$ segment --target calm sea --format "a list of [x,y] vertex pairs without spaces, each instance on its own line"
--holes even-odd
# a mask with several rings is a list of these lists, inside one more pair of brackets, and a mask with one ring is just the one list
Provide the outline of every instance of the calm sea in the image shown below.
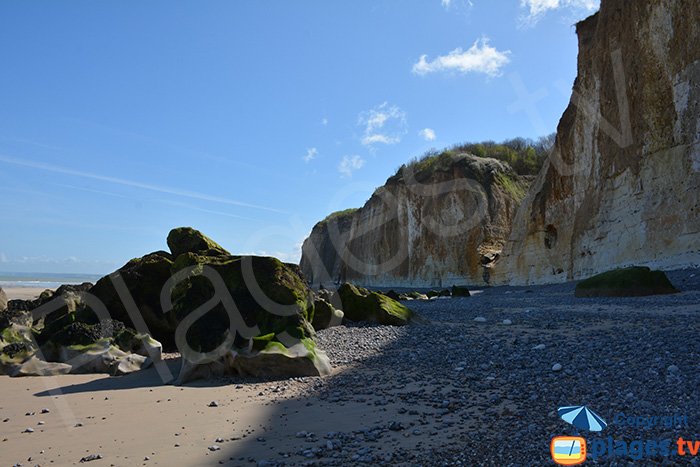
[[20,287],[24,288],[29,287],[33,288],[54,289],[64,284],[80,284],[86,282],[94,283],[103,276],[99,275],[83,274],[66,274],[44,273],[18,273],[0,272],[0,286],[5,288]]

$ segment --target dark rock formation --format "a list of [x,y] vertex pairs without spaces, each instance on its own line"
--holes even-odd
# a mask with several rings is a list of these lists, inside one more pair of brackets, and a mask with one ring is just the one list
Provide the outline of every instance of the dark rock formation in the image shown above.
[[392,299],[387,296],[345,283],[338,290],[338,294],[342,303],[343,310],[345,318],[350,321],[360,321],[375,322],[380,324],[389,325],[400,326],[408,324],[413,317],[413,312],[402,304]]
[[619,297],[642,296],[678,293],[678,291],[671,283],[663,271],[651,271],[648,267],[631,267],[606,272],[592,277],[578,283],[575,292],[576,297]]

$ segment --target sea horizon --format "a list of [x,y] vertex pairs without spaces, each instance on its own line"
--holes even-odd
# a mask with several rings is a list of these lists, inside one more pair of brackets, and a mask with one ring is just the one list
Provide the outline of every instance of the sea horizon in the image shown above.
[[98,274],[76,273],[52,273],[30,272],[12,272],[0,271],[0,288],[32,288],[55,289],[63,285],[81,284],[86,282],[94,283],[105,275]]

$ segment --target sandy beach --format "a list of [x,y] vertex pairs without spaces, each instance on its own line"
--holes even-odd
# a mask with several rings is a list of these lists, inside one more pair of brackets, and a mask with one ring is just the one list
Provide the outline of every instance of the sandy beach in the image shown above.
[[[331,377],[270,381],[233,378],[187,384],[184,388],[164,384],[154,368],[123,377],[96,375],[20,378],[0,377],[0,465],[76,465],[89,455],[100,455],[90,465],[128,466],[133,465],[458,465],[542,465],[551,462],[548,445],[554,435],[572,435],[574,431],[556,416],[557,407],[587,403],[610,423],[605,432],[588,438],[590,442],[610,436],[621,439],[700,439],[700,408],[697,349],[687,346],[700,332],[700,274],[684,271],[669,275],[683,293],[667,296],[615,299],[574,299],[572,284],[529,288],[494,288],[470,298],[406,302],[431,323],[401,327],[366,325],[341,326],[321,331],[316,339],[327,351],[334,369]],[[644,429],[611,423],[621,413],[652,416],[683,413],[689,425]],[[650,461],[685,465],[689,459],[673,456]],[[604,463],[633,459],[604,453],[597,461]],[[168,369],[176,373],[179,360],[169,360]]]
[[31,300],[37,298],[46,289],[42,288],[30,287],[11,287],[7,288],[3,287],[3,289],[7,296],[9,300]]

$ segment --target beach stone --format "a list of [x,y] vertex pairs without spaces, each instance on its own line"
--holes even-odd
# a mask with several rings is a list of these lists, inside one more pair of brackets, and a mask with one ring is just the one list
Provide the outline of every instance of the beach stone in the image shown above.
[[679,293],[671,283],[663,271],[653,271],[647,267],[630,267],[628,268],[618,269],[599,274],[578,283],[575,292],[575,297],[618,297],[641,296]]
[[487,319],[484,317],[477,317],[472,320],[478,323],[483,323],[487,322]]
[[561,364],[557,363],[552,366],[552,371],[555,372],[560,372],[563,368]]
[[314,311],[312,323],[313,328],[317,331],[342,324],[342,322],[344,315],[343,311],[335,309],[328,301],[319,298],[314,301]]
[[468,288],[464,286],[452,286],[451,292],[451,296],[454,297],[469,297],[472,295],[471,294]]
[[358,321],[375,322],[380,324],[389,325],[400,326],[408,324],[413,317],[413,312],[402,304],[384,295],[369,291],[351,284],[345,283],[338,289],[338,293],[342,302],[343,310],[346,320],[353,321]]
[[512,320],[508,319],[504,319],[502,322],[503,325],[512,325]]
[[546,346],[545,344],[539,344],[535,346],[534,345],[533,350],[543,350],[547,347]]

